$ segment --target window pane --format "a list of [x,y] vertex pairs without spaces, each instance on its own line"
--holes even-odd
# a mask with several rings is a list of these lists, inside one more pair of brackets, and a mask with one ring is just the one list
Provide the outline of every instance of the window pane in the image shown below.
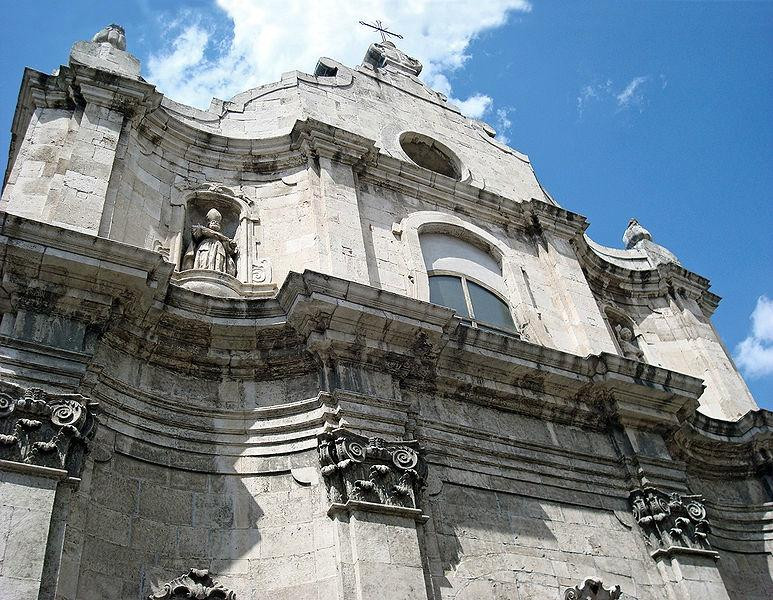
[[470,317],[466,304],[462,287],[461,279],[459,277],[440,275],[429,276],[430,302],[454,309],[461,317]]
[[506,330],[515,331],[515,327],[508,306],[494,294],[477,284],[468,280],[468,288],[476,321],[486,323]]

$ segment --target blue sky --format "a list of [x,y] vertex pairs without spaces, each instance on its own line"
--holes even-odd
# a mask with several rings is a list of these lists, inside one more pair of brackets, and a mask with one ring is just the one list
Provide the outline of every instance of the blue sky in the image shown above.
[[277,78],[284,70],[312,71],[317,57],[323,54],[354,66],[374,37],[356,22],[379,18],[405,35],[399,46],[423,60],[426,80],[464,105],[466,112],[490,122],[511,145],[529,155],[543,184],[564,207],[589,217],[591,236],[600,243],[617,247],[628,220],[633,215],[652,232],[654,239],[674,252],[686,267],[712,280],[712,290],[724,298],[713,320],[729,351],[742,358],[747,381],[760,406],[773,408],[773,306],[763,299],[773,299],[773,2],[567,2],[500,0],[403,2],[395,0],[276,2],[225,0],[172,1],[130,0],[111,2],[38,0],[9,6],[1,23],[0,149],[6,150],[20,79],[25,65],[48,73],[67,60],[69,47],[113,20],[127,29],[128,49],[142,60],[144,76],[175,100],[206,106],[212,94],[222,97]]

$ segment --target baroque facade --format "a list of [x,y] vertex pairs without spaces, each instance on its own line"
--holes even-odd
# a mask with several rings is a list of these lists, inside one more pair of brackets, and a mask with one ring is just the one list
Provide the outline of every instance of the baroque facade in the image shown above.
[[356,69],[322,57],[313,74],[296,72],[201,110],[175,103],[145,81],[118,25],[72,47],[68,63],[50,76],[27,68],[21,85],[0,212],[0,597],[18,600],[207,598],[248,599],[632,599],[748,600],[773,598],[773,414],[757,407],[710,322],[718,301],[705,278],[688,270],[635,219],[626,228],[623,249],[605,248],[586,237],[586,219],[561,207],[541,188],[527,156],[500,143],[490,125],[468,118],[419,79],[421,64],[389,42],[373,43]]

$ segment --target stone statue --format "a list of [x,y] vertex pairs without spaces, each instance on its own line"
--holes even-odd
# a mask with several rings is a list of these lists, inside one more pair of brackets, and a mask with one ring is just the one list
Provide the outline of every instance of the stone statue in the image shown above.
[[92,42],[99,43],[107,42],[117,49],[124,51],[126,50],[126,41],[124,28],[116,24],[110,24],[101,30],[92,38]]
[[628,358],[640,361],[644,361],[644,354],[635,343],[633,333],[630,328],[618,324],[615,328],[615,331],[619,346],[624,356]]
[[222,214],[214,208],[205,215],[209,226],[196,225],[192,226],[192,239],[183,258],[183,269],[204,269],[222,272],[234,276],[236,275],[236,262],[237,248],[235,242],[221,232]]

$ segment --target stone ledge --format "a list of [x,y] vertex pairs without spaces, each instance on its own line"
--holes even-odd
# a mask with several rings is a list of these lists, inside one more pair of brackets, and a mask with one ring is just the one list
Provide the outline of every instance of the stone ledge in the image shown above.
[[56,480],[66,480],[70,479],[80,481],[76,478],[71,478],[66,470],[30,464],[13,461],[3,460],[0,459],[0,471],[11,471],[48,478]]
[[719,560],[720,556],[718,552],[711,550],[699,549],[680,546],[670,546],[667,548],[661,548],[651,552],[652,558],[657,560],[662,557],[671,558],[681,555],[687,555],[700,556],[712,558],[716,561]]
[[349,500],[345,503],[332,503],[327,512],[328,516],[332,518],[339,514],[344,513],[350,515],[356,512],[369,512],[397,516],[423,523],[429,521],[429,516],[425,514],[419,509],[354,500]]

